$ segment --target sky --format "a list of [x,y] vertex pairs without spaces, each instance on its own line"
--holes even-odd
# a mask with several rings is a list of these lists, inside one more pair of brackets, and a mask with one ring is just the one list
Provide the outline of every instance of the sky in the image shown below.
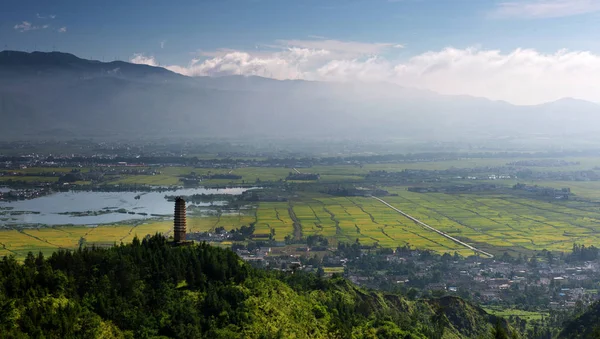
[[159,66],[190,76],[255,75],[280,79],[299,79],[325,81],[391,82],[404,86],[431,90],[444,94],[469,95],[521,104],[535,104],[571,97],[600,103],[600,0],[181,0],[175,1],[135,0],[106,1],[56,0],[2,0],[0,4],[0,49],[72,52],[79,57],[107,61],[116,59]]

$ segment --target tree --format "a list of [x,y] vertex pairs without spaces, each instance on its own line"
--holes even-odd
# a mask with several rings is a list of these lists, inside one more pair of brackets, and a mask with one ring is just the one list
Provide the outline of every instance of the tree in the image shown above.
[[492,337],[495,339],[509,339],[505,329],[502,325],[499,319],[498,319],[493,329],[492,330]]

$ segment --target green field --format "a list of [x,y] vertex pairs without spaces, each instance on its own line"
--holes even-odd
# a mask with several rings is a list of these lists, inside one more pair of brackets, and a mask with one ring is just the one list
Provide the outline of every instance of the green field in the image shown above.
[[[425,194],[408,192],[404,187],[387,187],[390,191],[399,195],[384,197],[388,203],[433,227],[483,250],[498,254],[507,251],[512,254],[543,250],[569,251],[574,243],[596,246],[600,241],[600,206],[576,202],[558,204],[500,194],[467,194],[455,195],[436,193]],[[189,232],[208,231],[220,226],[230,229],[256,222],[256,235],[267,235],[275,230],[275,239],[281,241],[288,235],[294,237],[318,234],[329,238],[333,244],[340,241],[353,243],[357,239],[364,244],[378,244],[383,247],[408,246],[440,252],[457,252],[463,255],[472,255],[472,251],[430,230],[424,228],[374,199],[365,197],[334,197],[317,194],[299,196],[290,202],[260,203],[257,208],[240,213],[188,218]],[[31,250],[49,252],[58,248],[76,248],[81,237],[85,238],[87,244],[110,244],[130,241],[136,234],[141,237],[158,232],[169,233],[172,225],[170,221],[150,221],[146,223],[130,225],[104,225],[97,227],[62,227],[0,231],[0,243],[5,245],[0,255],[12,252],[21,256]],[[294,227],[294,217],[298,223]]]
[[[507,190],[459,194],[429,193],[415,193],[407,191],[407,186],[381,187],[396,195],[383,197],[388,203],[431,226],[482,250],[501,255],[505,250],[513,255],[546,249],[553,251],[569,251],[574,243],[592,245],[600,244],[600,182],[568,181],[524,181],[524,183],[557,188],[569,187],[581,200],[557,201],[545,201],[511,193]],[[238,213],[190,217],[188,224],[190,232],[212,230],[220,226],[230,229],[256,222],[255,234],[265,237],[274,232],[276,240],[283,241],[287,235],[296,239],[314,234],[324,235],[334,245],[341,241],[354,243],[357,239],[363,244],[372,244],[392,248],[408,245],[413,248],[427,249],[440,253],[444,252],[471,255],[473,251],[408,219],[377,200],[365,197],[336,197],[317,192],[299,190],[288,202],[268,202],[254,203]],[[12,253],[22,257],[28,251],[42,251],[48,253],[58,248],[76,248],[82,236],[88,244],[104,245],[129,241],[136,235],[143,236],[157,232],[170,233],[171,221],[148,221],[140,224],[103,225],[95,228],[78,226],[31,229],[26,228],[0,231],[0,255]],[[231,170],[185,167],[159,167],[159,175],[125,175],[108,182],[115,184],[180,185],[179,176],[194,172],[199,175],[230,173],[243,176],[238,180],[208,180],[206,184],[231,184],[282,181],[293,170],[289,168],[244,167]],[[480,166],[502,166],[509,162],[523,159],[501,159],[476,159],[388,164],[318,166],[300,171],[322,174],[320,183],[363,183],[365,175],[374,170],[399,171],[406,169],[427,169],[470,168]],[[556,171],[591,170],[600,164],[600,158],[563,158],[580,163],[561,167],[529,167],[533,171]],[[69,172],[70,168],[29,168],[15,171],[24,173],[55,172]],[[57,177],[30,177],[4,176],[0,180],[28,180],[55,181]],[[510,186],[520,180],[497,180],[489,183]]]
[[[0,256],[13,254],[18,258],[23,259],[30,251],[36,253],[40,251],[47,255],[59,249],[77,249],[82,238],[87,246],[110,246],[117,244],[131,242],[135,236],[142,238],[148,235],[153,235],[158,232],[168,235],[172,233],[173,222],[169,220],[162,221],[154,220],[125,224],[103,225],[93,227],[89,226],[63,226],[4,230],[0,230]],[[230,229],[240,227],[254,221],[254,217],[242,214],[208,217],[188,217],[188,232],[199,232],[208,231],[220,226]]]
[[58,177],[54,177],[32,176],[0,176],[0,183],[2,182],[13,181],[34,182],[46,182],[50,183],[57,182],[59,178]]
[[[483,250],[498,254],[507,251],[512,254],[540,251],[544,249],[555,251],[569,251],[574,243],[593,245],[600,243],[600,205],[582,202],[553,203],[502,194],[468,194],[456,195],[437,193],[422,194],[409,192],[403,187],[387,187],[390,191],[399,195],[384,198],[388,203],[433,227]],[[436,233],[422,227],[374,199],[357,197],[343,197],[314,196],[300,198],[287,204],[261,204],[259,208],[257,232],[267,232],[271,228],[275,228],[277,240],[287,235],[294,235],[293,223],[288,210],[290,205],[300,223],[302,235],[320,234],[338,241],[352,242],[358,239],[365,244],[377,243],[385,247],[409,246],[419,248],[425,248],[439,252],[456,252],[469,255],[471,251]]]
[[428,231],[377,201],[369,198],[355,198],[318,196],[311,198],[302,198],[289,203],[261,203],[257,211],[257,217],[256,234],[268,234],[272,228],[276,233],[275,238],[280,241],[287,235],[294,236],[294,224],[290,211],[294,214],[301,226],[302,237],[315,234],[326,236],[334,243],[339,241],[348,242],[355,242],[357,238],[363,244],[378,244],[383,247],[395,247],[407,245],[416,248],[426,248],[439,252],[458,252],[464,255],[469,255],[473,252],[436,233]]
[[484,309],[489,313],[506,318],[513,317],[518,317],[527,321],[537,320],[541,320],[543,318],[548,316],[548,312],[541,312],[527,311],[515,309],[510,309],[499,307],[485,307]]

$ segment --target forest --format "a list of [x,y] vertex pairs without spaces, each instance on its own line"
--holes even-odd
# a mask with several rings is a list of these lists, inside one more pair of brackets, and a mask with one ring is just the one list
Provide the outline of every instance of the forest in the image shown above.
[[456,297],[410,301],[399,295],[361,289],[340,277],[323,278],[313,274],[291,271],[287,272],[252,268],[233,252],[202,243],[188,246],[175,246],[160,234],[142,240],[135,238],[132,243],[105,249],[90,247],[81,248],[75,251],[58,251],[47,257],[30,253],[22,263],[9,256],[0,260],[0,333],[7,338],[344,338],[500,338],[519,337],[506,321]]

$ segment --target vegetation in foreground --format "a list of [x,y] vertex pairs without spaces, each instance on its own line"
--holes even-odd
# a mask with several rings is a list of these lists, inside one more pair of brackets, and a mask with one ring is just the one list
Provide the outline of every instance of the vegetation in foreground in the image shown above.
[[94,338],[156,338],[161,337],[184,338],[491,338],[507,338],[510,331],[505,321],[459,299],[452,297],[411,302],[397,295],[363,290],[338,277],[323,279],[310,274],[267,271],[255,269],[243,262],[232,252],[204,244],[173,248],[163,236],[158,235],[141,241],[135,238],[131,244],[118,246],[108,249],[84,248],[74,252],[60,251],[48,258],[30,253],[22,265],[12,257],[5,257],[0,263],[0,331],[7,338],[66,338],[71,337]]
[[576,317],[566,325],[557,338],[564,339],[596,339],[600,338],[600,302],[597,302],[590,306],[587,311]]

